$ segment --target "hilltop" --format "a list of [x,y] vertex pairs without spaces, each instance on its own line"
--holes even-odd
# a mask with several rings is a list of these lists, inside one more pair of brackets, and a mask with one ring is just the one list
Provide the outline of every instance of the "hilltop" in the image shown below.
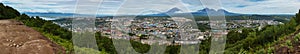
[[[33,27],[29,26],[28,25],[29,22],[23,22],[24,18],[29,18],[29,16],[27,16],[24,14],[21,15],[17,10],[9,6],[6,6],[2,3],[0,3],[0,44],[0,49],[2,49],[0,52],[0,54],[46,54],[44,53],[51,54],[58,54],[65,53],[65,49],[61,46],[53,42],[48,38],[40,32],[34,29]],[[29,23],[33,23],[36,21],[32,21]],[[19,18],[20,19],[15,19],[15,18]],[[36,25],[38,25],[37,23]]]
[[43,53],[51,54],[55,54],[64,53],[64,51],[63,47],[59,46],[59,45],[52,42],[47,38],[37,31],[36,31],[33,29],[22,24],[24,23],[20,22],[19,22],[15,20],[9,19],[5,19],[7,20],[0,20],[0,42],[1,54],[45,54]]

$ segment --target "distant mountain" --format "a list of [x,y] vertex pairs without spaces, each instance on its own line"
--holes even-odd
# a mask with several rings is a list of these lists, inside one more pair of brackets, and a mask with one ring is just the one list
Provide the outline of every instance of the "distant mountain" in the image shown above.
[[[177,8],[172,8],[168,10],[168,11],[160,13],[154,14],[138,15],[141,16],[167,16],[171,15],[176,16],[186,16],[190,15],[197,16],[208,16],[208,12],[212,13],[214,13],[209,15],[214,16],[218,16],[221,14],[219,13],[224,13],[226,17],[227,16],[246,16],[257,15],[261,15],[259,14],[247,14],[235,13],[227,11],[228,10],[220,9],[216,10],[208,8],[201,9],[197,11],[193,12],[184,13],[180,13],[181,9]],[[26,14],[30,16],[35,16],[50,17],[72,17],[73,15],[78,16],[92,16],[94,15],[80,14],[70,13],[66,13],[50,12],[45,12],[47,13],[43,12],[23,12]],[[111,16],[113,15],[97,15],[97,17],[100,17]],[[132,16],[130,15],[121,15],[124,16]],[[281,14],[276,14],[279,15],[283,15]],[[292,15],[287,15],[290,16]],[[274,15],[273,13],[272,15]]]
[[[185,13],[175,13],[182,10],[179,9],[177,8],[173,8],[169,10],[169,11],[161,13],[156,14],[152,14],[146,15],[144,16],[170,16],[167,14],[174,15],[183,15],[192,14],[194,16],[208,16],[208,12],[215,13],[223,13],[223,11],[225,15],[228,16],[236,16],[243,15],[247,15],[249,14],[244,14],[234,13],[227,11],[223,9],[216,10],[208,8],[206,8],[199,10],[195,12]],[[210,15],[216,16],[220,15],[218,14],[212,14]]]
[[75,15],[78,16],[86,16],[84,14],[80,14],[70,13],[65,13],[51,12],[23,12],[26,14],[30,16],[36,16],[49,17],[71,17]]
[[[52,12],[23,12],[26,14],[30,16],[36,16],[49,17],[70,17],[77,16],[79,17],[84,16],[93,16],[95,15],[82,14],[70,13],[66,13]],[[97,15],[97,17],[102,16],[110,16],[108,15]]]
[[173,8],[168,11],[164,13],[170,14],[173,14],[179,11],[182,11],[178,8]]
[[[232,13],[232,12],[230,12],[223,9],[218,9],[219,10],[209,9],[209,8],[204,8],[205,9],[199,10],[197,12],[191,12],[193,15],[196,15],[196,16],[207,16],[208,15],[208,12],[212,12],[213,14],[210,14],[210,15],[218,15],[218,13],[224,13],[226,16],[238,16],[238,15],[245,15],[246,14]],[[215,14],[214,14],[215,13]]]

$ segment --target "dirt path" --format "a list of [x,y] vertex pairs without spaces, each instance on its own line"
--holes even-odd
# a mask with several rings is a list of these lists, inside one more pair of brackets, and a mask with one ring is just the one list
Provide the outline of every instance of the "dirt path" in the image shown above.
[[18,22],[14,20],[8,19],[10,20],[0,20],[0,54],[64,54],[64,49],[60,46],[52,42],[48,39],[42,35],[38,32],[24,25],[20,22]]

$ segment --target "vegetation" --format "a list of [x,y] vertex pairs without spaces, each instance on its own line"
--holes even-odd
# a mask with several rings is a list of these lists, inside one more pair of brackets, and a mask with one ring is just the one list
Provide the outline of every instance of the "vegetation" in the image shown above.
[[[290,21],[287,20],[293,18],[289,15],[242,15],[240,16],[225,16],[225,17],[227,21],[234,20],[273,20],[286,23]],[[207,16],[195,16],[195,20],[198,21],[205,21],[209,20],[209,17]]]
[[300,9],[299,11],[296,15],[296,17],[292,18],[297,22],[295,23],[299,25],[300,23]]
[[[19,21],[23,22],[23,24],[36,30],[40,32],[45,36],[49,38],[49,39],[62,46],[63,46],[67,54],[71,54],[75,52],[82,53],[91,53],[108,54],[104,51],[101,51],[101,52],[97,50],[86,48],[82,48],[77,46],[73,46],[71,39],[72,37],[72,32],[63,28],[58,25],[54,24],[53,22],[44,20],[37,16],[35,17],[31,17],[25,14],[20,15],[20,13],[16,10],[11,7],[7,6],[4,6],[1,2],[0,4],[0,19],[15,19]],[[74,52],[74,48],[78,49],[80,50],[75,51]]]
[[14,18],[21,15],[20,14],[17,10],[16,10],[11,7],[7,6],[3,6],[5,5],[2,3],[0,3],[0,19],[7,19]]
[[[274,47],[271,47],[273,44],[278,42],[282,37],[287,36],[288,36],[296,31],[297,31],[297,25],[299,28],[300,22],[300,10],[299,13],[288,22],[286,24],[280,25],[268,26],[262,29],[263,30],[254,29],[250,29],[246,28],[241,30],[241,32],[238,31],[240,30],[234,30],[230,32],[227,36],[227,42],[225,52],[227,54],[248,53],[252,54],[253,53],[264,53],[262,54],[270,53],[274,53]],[[97,50],[86,48],[82,48],[77,46],[73,46],[71,39],[72,37],[72,32],[63,28],[58,25],[55,24],[50,21],[46,21],[37,16],[35,17],[29,17],[28,15],[24,14],[20,15],[20,13],[16,10],[8,6],[4,6],[1,2],[0,4],[0,19],[8,19],[13,18],[24,23],[26,25],[33,28],[38,31],[42,33],[42,34],[58,44],[62,46],[66,49],[67,53],[78,52],[83,53],[87,53],[108,54],[117,54],[116,50],[113,45],[112,41],[113,40],[103,36],[98,32],[96,34],[96,39],[99,49]],[[131,43],[136,51],[141,53],[145,53],[149,50],[150,46],[145,44],[141,44],[140,42],[132,41],[131,42]],[[210,39],[206,40],[205,40],[199,45],[200,49],[200,54],[208,54],[210,49]],[[180,50],[180,46],[170,45],[172,46],[168,46],[165,54],[178,54]],[[294,44],[295,43],[299,43],[299,35],[296,35],[293,40],[286,40],[285,44],[282,45],[284,46],[289,46],[290,49]],[[74,51],[74,48],[75,48],[81,49],[77,51]],[[250,17],[245,17],[243,18],[247,19]],[[83,52],[81,51],[86,50]]]
[[107,54],[109,53],[105,53],[105,51],[100,52],[100,51],[89,48],[80,48],[76,46],[74,46],[74,49],[79,49],[74,51],[78,54]]
[[[70,53],[77,52],[79,51],[74,51],[74,48],[79,49],[80,52],[78,53],[98,53],[97,51],[90,49],[86,48],[82,48],[78,46],[73,46],[71,39],[72,37],[72,32],[63,28],[58,25],[55,24],[50,21],[46,21],[37,16],[35,17],[31,17],[25,14],[22,14],[22,15],[14,17],[14,19],[15,19],[22,22],[27,26],[31,27],[40,32],[45,36],[49,38],[49,39],[62,46],[65,48],[67,53]],[[100,54],[106,54],[106,52],[110,54],[117,54],[117,53],[112,42],[112,39],[102,36],[101,36],[100,32],[97,32],[96,35],[95,34],[97,41],[96,39],[99,49],[99,51],[104,52]],[[143,44],[139,43],[141,42],[131,41],[131,43],[136,51],[141,53],[145,53],[150,49],[150,45]],[[83,52],[82,50],[89,50]]]
[[[267,26],[259,30],[256,28],[253,29],[249,28],[243,28],[230,31],[227,36],[226,48],[225,49],[225,54],[254,54],[260,54],[275,53],[275,47],[272,47],[276,44],[274,43],[278,43],[280,40],[281,39],[286,36],[289,36],[296,31],[299,30],[300,14],[300,10],[299,12],[295,17],[291,18],[291,20],[285,24],[281,25]],[[204,41],[200,45],[200,54],[208,54],[210,49],[209,50],[210,39]],[[292,48],[294,44],[292,43],[296,41],[290,40],[286,40],[282,45],[289,47],[287,48]],[[299,38],[300,37],[296,36],[295,40],[298,40],[295,42],[299,42]],[[244,19],[249,18],[247,17],[243,17]],[[229,19],[228,17],[227,19]],[[232,17],[231,19],[233,19]]]
[[25,14],[22,14],[22,15],[15,18],[17,20],[22,22],[27,26],[31,27],[40,32],[45,36],[47,37],[58,44],[62,46],[64,46],[67,51],[67,52],[71,52],[73,48],[72,42],[71,41],[72,33],[69,31],[55,24],[50,21],[46,21],[42,19],[37,16],[38,17],[30,17]]
[[[228,34],[227,36],[229,41],[228,41],[226,45],[226,49],[225,53],[229,53],[227,54],[234,53],[238,53],[242,51],[238,51],[240,50],[244,50],[242,52],[255,53],[274,53],[274,47],[268,47],[270,46],[278,41],[280,37],[288,36],[296,31],[296,26],[298,26],[300,21],[295,19],[300,19],[299,13],[298,15],[297,13],[296,17],[291,18],[290,22],[286,23],[287,24],[280,25],[268,26],[264,28],[261,30],[254,29],[250,30],[243,30],[242,33],[240,33],[233,32]],[[292,45],[293,45],[290,39],[285,42],[285,45],[289,46],[290,49]],[[240,35],[240,36],[232,35],[230,34],[235,34]],[[260,48],[269,48],[265,50]],[[247,38],[243,38],[239,37],[242,36]],[[242,35],[240,34],[244,34]]]

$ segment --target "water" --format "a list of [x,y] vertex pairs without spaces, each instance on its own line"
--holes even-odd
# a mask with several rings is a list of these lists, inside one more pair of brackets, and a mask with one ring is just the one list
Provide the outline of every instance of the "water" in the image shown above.
[[48,20],[54,20],[59,19],[61,18],[55,17],[40,17],[41,19]]

